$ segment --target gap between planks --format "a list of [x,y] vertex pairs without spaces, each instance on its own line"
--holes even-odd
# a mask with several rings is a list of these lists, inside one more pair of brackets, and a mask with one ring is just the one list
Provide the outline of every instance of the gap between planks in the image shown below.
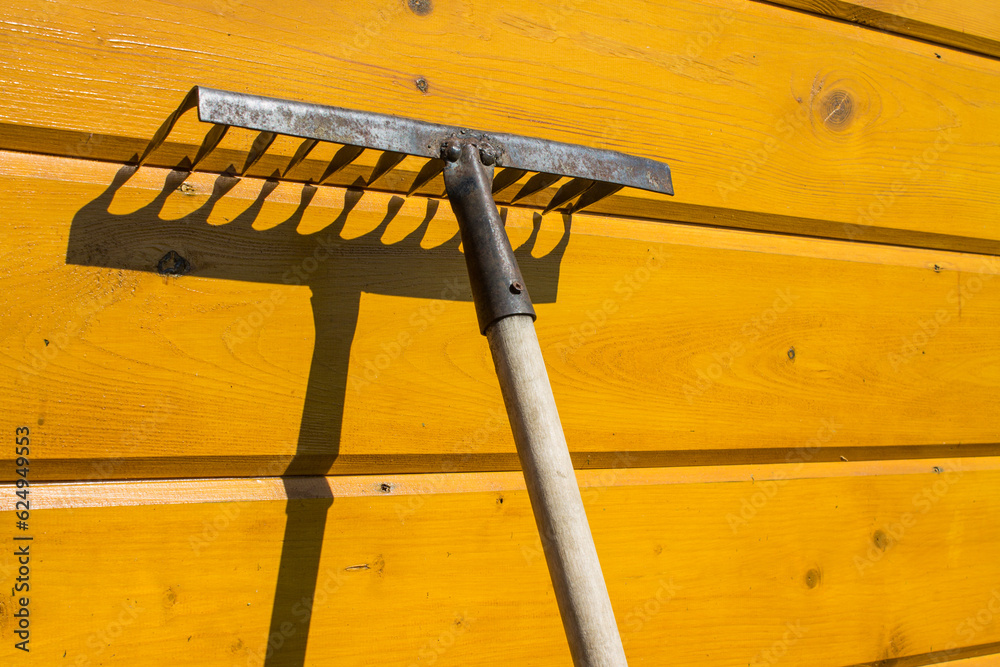
[[[523,490],[525,486],[521,472],[460,473],[454,473],[240,478],[141,480],[105,482],[40,483],[31,485],[32,501],[36,510],[167,504],[200,504],[204,503],[278,501],[297,499],[349,497],[386,497],[431,494],[474,493]],[[801,463],[694,467],[690,468],[628,468],[575,471],[581,488],[686,484],[764,482],[781,480],[912,475],[931,475],[1000,470],[1000,457],[824,463]],[[7,492],[14,484],[2,484],[0,488]]]
[[[1000,273],[1000,264],[990,261],[991,255],[867,242],[859,242],[810,236],[706,226],[693,223],[656,221],[583,213],[573,217],[573,234],[643,241],[657,243],[886,265],[993,274]],[[0,168],[5,178],[34,179],[106,186],[122,166],[115,163],[0,150]],[[149,190],[151,199],[159,193],[171,169],[143,166],[126,182],[125,189]],[[347,189],[339,186],[318,185],[309,207],[342,210]],[[283,181],[266,197],[269,205],[300,206],[302,183]],[[225,196],[253,202],[264,186],[267,180],[242,176],[241,183]],[[390,200],[398,195],[377,191],[366,191],[356,206],[357,210],[385,211]],[[507,227],[513,229],[532,229],[534,209],[511,207],[506,219]],[[219,174],[193,171],[184,182],[195,187],[196,193],[210,193]],[[435,216],[458,227],[449,206],[441,206]],[[419,203],[422,207],[426,197],[407,197],[407,203]]]

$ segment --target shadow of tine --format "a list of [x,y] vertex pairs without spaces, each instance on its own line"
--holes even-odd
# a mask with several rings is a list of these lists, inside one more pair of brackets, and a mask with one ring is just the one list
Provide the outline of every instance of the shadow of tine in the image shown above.
[[206,135],[191,165],[192,170],[219,145],[229,130],[229,125],[213,125]]
[[444,160],[438,159],[432,159],[427,162],[423,166],[408,189],[406,194],[409,196],[416,192],[417,190],[443,172],[445,165]]
[[[428,198],[426,205],[425,216],[414,231],[406,237],[417,239],[418,245],[429,228],[431,222],[437,214],[440,206],[440,201],[435,199]],[[455,235],[459,232],[456,230]]]
[[193,88],[185,97],[179,107],[172,113],[168,117],[156,132],[144,151],[137,161],[138,165],[143,165],[150,155],[163,143],[178,120],[185,112],[197,106],[198,102],[198,92],[197,88]]
[[254,164],[260,160],[277,137],[277,134],[270,132],[260,132],[252,144],[239,175],[244,175]]
[[[269,667],[304,666],[313,610],[328,595],[328,571],[320,571],[329,509],[335,500],[321,476],[328,474],[340,455],[345,402],[351,376],[351,352],[364,293],[421,298],[436,298],[442,281],[459,282],[461,287],[443,298],[471,302],[458,226],[446,242],[427,249],[420,246],[445,199],[428,197],[422,220],[397,243],[381,242],[391,223],[400,216],[407,199],[377,194],[376,205],[385,209],[384,217],[374,229],[358,238],[342,238],[349,219],[371,220],[373,205],[351,216],[369,185],[399,165],[405,155],[384,151],[368,181],[359,175],[343,192],[343,209],[329,211],[334,218],[315,238],[298,230],[305,213],[320,191],[316,184],[303,184],[297,206],[289,213],[283,201],[263,211],[265,202],[280,184],[280,179],[307,157],[319,141],[305,139],[285,168],[264,179],[248,207],[241,209],[251,193],[239,193],[241,212],[225,224],[207,224],[213,209],[242,181],[237,174],[250,169],[270,147],[276,136],[264,131],[257,136],[241,170],[232,165],[215,178],[210,195],[196,209],[179,218],[162,217],[167,200],[226,136],[229,125],[212,124],[192,160],[185,156],[178,167],[166,173],[161,191],[139,210],[117,214],[110,213],[116,194],[165,142],[183,114],[198,105],[199,90],[194,88],[158,129],[140,156],[118,170],[108,188],[77,211],[71,226],[66,259],[71,264],[163,273],[164,260],[189,262],[196,277],[309,287],[315,337],[294,455],[284,468],[266,474],[280,474],[287,493],[286,514],[267,640],[267,651],[259,662]],[[556,301],[561,261],[569,240],[571,215],[563,214],[564,231],[554,248],[540,257],[531,256],[540,238],[543,216],[534,213],[529,238],[514,251],[537,304]],[[356,160],[366,149],[345,144],[336,154],[319,180],[320,184]],[[514,199],[530,195],[558,181],[560,177],[540,174],[527,182]],[[320,246],[331,260],[320,270],[297,271]],[[441,161],[433,158],[420,171],[417,180],[429,185],[440,172]],[[493,186],[512,187],[529,171],[505,169]],[[474,317],[469,320],[469,336],[475,335]],[[427,471],[436,470],[437,463],[427,460]],[[253,229],[258,220],[267,222],[266,228]]]
[[372,231],[365,235],[374,238],[381,238],[383,236],[392,220],[396,218],[405,202],[404,198],[397,196],[392,196],[388,202],[386,214],[383,219]]
[[[227,227],[234,229],[242,226],[251,227],[258,217],[266,199],[280,184],[279,180],[275,178],[269,178],[264,181],[259,192],[249,207],[242,211],[227,224]],[[237,178],[227,175],[226,178]]]
[[173,169],[169,171],[165,177],[163,187],[152,200],[139,210],[152,216],[159,217],[167,200],[184,182],[190,175],[190,171]]
[[304,184],[300,194],[300,202],[296,208],[288,218],[277,225],[279,227],[286,225],[294,225],[296,231],[300,225],[305,212],[312,200],[318,192],[318,188],[311,184]]
[[283,172],[283,176],[287,177],[290,172],[303,161],[318,144],[320,140],[314,139],[304,139],[300,145],[286,167]]
[[535,212],[532,217],[533,223],[531,233],[524,243],[514,250],[514,254],[531,295],[534,303],[549,303],[557,300],[560,265],[571,236],[572,217],[571,213],[562,213],[563,233],[559,240],[551,250],[541,257],[536,257],[532,255],[540,233],[543,219],[542,214]]
[[424,217],[418,225],[412,230],[406,233],[402,238],[395,242],[387,245],[391,245],[395,248],[412,248],[416,251],[422,251],[421,242],[429,227],[431,222],[437,214],[440,204],[438,200],[428,198]]
[[[322,175],[320,177],[318,182],[322,184],[328,179],[342,169],[349,165],[363,153],[365,149],[362,147],[346,145],[341,148],[336,153]],[[360,185],[364,186],[365,184],[362,178]]]
[[[533,258],[531,254],[537,241],[538,236],[541,229],[543,218],[542,214],[535,212],[532,215],[532,229],[527,239],[514,251],[515,257],[519,263],[524,262],[530,262]],[[506,222],[506,215],[503,220]]]
[[384,151],[378,160],[376,166],[369,179],[368,184],[370,186],[387,174],[404,160],[408,156],[404,153],[388,151]]
[[212,192],[204,203],[195,210],[189,213],[185,218],[192,223],[209,225],[208,220],[218,202],[238,184],[239,184],[241,179],[228,174],[220,174],[216,179],[213,184]]

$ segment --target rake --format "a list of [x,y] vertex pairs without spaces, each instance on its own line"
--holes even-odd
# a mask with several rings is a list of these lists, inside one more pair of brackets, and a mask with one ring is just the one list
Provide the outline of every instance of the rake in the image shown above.
[[280,134],[304,139],[284,172],[301,163],[321,141],[342,145],[320,180],[325,180],[354,162],[366,149],[382,152],[366,185],[370,187],[412,155],[427,160],[407,190],[410,195],[442,174],[447,195],[458,221],[480,331],[488,340],[571,654],[576,667],[626,667],[625,655],[534,327],[536,315],[493,196],[531,175],[512,199],[512,203],[548,189],[568,176],[543,209],[579,212],[626,187],[673,195],[670,169],[665,163],[616,152],[510,134],[483,132],[389,115],[204,88],[196,86],[156,133],[138,162],[143,163],[161,145],[182,114],[195,107],[200,121],[213,124],[189,168],[193,168],[220,144],[230,126],[258,131],[240,174],[256,164]]

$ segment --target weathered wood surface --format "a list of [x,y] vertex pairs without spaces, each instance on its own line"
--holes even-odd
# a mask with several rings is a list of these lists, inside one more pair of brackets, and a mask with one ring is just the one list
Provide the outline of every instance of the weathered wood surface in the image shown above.
[[[489,324],[486,333],[523,473],[525,484],[574,665],[582,667],[628,667],[616,620],[561,423],[531,315],[521,314],[502,318]],[[470,222],[458,215],[463,233]]]
[[[201,84],[613,148],[669,161],[675,170],[676,198],[630,194],[597,210],[654,218],[993,253],[1000,249],[997,124],[999,62],[774,6],[736,0],[643,3],[641,7],[569,2],[554,8],[534,3],[434,3],[429,14],[418,16],[403,2],[357,2],[340,8],[290,1],[277,13],[266,0],[91,2],[7,3],[1,28],[9,56],[2,60],[6,102],[0,112],[0,148],[125,161],[139,152],[192,85]],[[153,161],[172,166],[197,145],[206,130],[191,120]],[[240,165],[253,135],[235,133],[204,166],[216,170]],[[265,176],[285,167],[298,143],[279,140],[252,173]],[[316,178],[326,167],[319,154],[289,177]],[[412,167],[379,187],[402,189],[413,175]],[[364,173],[348,169],[343,177],[353,180]]]
[[[159,169],[145,167],[119,188],[114,164],[2,154],[0,217],[6,253],[0,272],[0,363],[6,388],[4,427],[28,424],[43,433],[35,474],[48,479],[221,475],[336,472],[513,469],[518,467],[486,341],[478,333],[453,216],[445,205],[429,213],[426,201],[320,187],[303,208],[301,186],[246,180],[214,199],[215,176],[198,174],[182,182]],[[533,221],[529,211],[510,210],[507,224],[539,311],[538,330],[570,446],[580,467],[783,460],[790,451],[820,441],[824,460],[995,452],[1000,436],[995,407],[1000,399],[1000,283],[996,258],[630,221],[579,214],[570,225],[558,214]],[[161,275],[163,271],[188,262],[187,275]]]
[[[490,473],[288,480],[265,479],[140,482],[32,486],[31,537],[32,665],[259,665],[272,636],[272,665],[423,665],[568,664],[568,653],[520,473]],[[1000,461],[989,459],[588,471],[579,474],[630,665],[771,665],[928,664],[995,648],[1000,640],[998,577]],[[12,626],[0,623],[0,660],[12,664]],[[0,536],[9,545],[15,517],[0,512]],[[0,563],[8,575],[15,563],[5,548]],[[287,525],[298,526],[297,538],[286,536]]]
[[870,27],[993,56],[1000,56],[1000,6],[990,0],[768,0],[776,4],[806,10],[857,23]]

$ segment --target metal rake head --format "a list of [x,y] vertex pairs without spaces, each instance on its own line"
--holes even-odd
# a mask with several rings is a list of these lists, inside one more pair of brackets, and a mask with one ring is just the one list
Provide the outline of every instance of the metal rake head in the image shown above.
[[240,172],[241,176],[261,158],[279,134],[304,139],[284,171],[285,175],[303,160],[321,141],[342,145],[319,180],[324,181],[356,160],[367,149],[382,152],[366,185],[371,186],[411,155],[428,159],[408,189],[409,195],[443,172],[445,165],[443,151],[449,138],[472,139],[480,149],[483,164],[502,168],[493,178],[492,190],[494,196],[532,174],[508,203],[513,203],[553,186],[566,176],[570,179],[560,187],[545,207],[544,212],[563,207],[576,213],[626,187],[673,195],[670,168],[665,163],[612,151],[504,133],[490,133],[388,115],[199,87],[192,88],[179,108],[161,126],[138,161],[141,165],[164,141],[182,114],[196,106],[200,121],[213,124],[192,163],[192,169],[220,143],[231,126],[259,131]]

